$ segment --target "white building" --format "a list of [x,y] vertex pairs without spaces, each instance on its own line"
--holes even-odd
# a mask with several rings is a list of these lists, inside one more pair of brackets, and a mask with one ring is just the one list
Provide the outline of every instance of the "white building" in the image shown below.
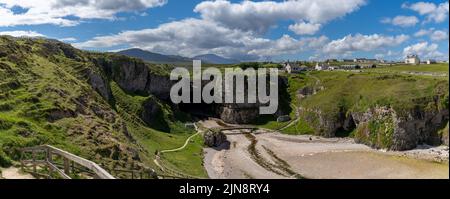
[[419,55],[408,55],[405,60],[406,65],[407,64],[418,65],[420,64],[420,60],[418,56]]
[[375,63],[379,61],[376,59],[359,58],[356,58],[352,61],[355,63]]
[[317,63],[315,67],[315,70],[318,71],[326,70],[327,68],[325,66],[318,63]]
[[435,60],[430,59],[428,60],[427,61],[427,65],[435,64],[438,62]]
[[284,64],[286,72],[290,74],[295,73],[299,73],[303,71],[303,68],[299,66],[300,65],[293,63],[288,63],[290,62],[286,63],[285,62],[285,66]]

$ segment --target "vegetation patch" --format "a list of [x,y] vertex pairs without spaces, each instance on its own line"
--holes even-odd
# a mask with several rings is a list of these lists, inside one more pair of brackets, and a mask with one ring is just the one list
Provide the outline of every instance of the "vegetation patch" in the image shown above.
[[394,125],[392,116],[387,116],[380,119],[374,119],[366,123],[361,124],[358,128],[355,133],[355,138],[357,141],[379,149],[390,149],[393,143]]

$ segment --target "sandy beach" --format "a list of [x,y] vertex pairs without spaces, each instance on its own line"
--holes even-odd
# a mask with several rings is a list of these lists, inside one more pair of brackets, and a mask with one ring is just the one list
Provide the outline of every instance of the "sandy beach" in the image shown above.
[[[205,167],[210,178],[219,179],[295,179],[299,178],[320,179],[443,179],[449,179],[448,147],[431,147],[427,146],[414,150],[402,152],[390,152],[375,150],[367,146],[355,143],[351,138],[324,138],[312,136],[291,136],[263,130],[252,132],[248,130],[224,131],[227,136],[228,142],[217,148],[204,148],[204,159]],[[208,121],[201,124],[208,128],[217,127],[214,121]]]

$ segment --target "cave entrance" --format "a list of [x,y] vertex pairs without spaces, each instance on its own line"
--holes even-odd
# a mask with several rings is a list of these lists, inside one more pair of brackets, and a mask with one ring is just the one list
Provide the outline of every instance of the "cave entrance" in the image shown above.
[[218,117],[215,110],[216,110],[216,105],[214,104],[210,104],[202,103],[198,104],[192,103],[182,103],[178,105],[181,111],[189,114],[200,119],[207,119],[211,117]]
[[350,115],[350,116],[345,119],[343,126],[338,129],[335,134],[336,137],[343,138],[348,137],[355,131],[357,126],[356,123],[353,118],[351,114]]

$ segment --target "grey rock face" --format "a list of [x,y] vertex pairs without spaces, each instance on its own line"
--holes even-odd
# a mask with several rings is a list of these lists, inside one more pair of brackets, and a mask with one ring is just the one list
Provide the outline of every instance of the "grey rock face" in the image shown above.
[[447,122],[448,120],[448,110],[442,110],[444,111],[437,112],[431,111],[433,112],[418,111],[412,112],[406,117],[399,118],[395,118],[397,121],[394,136],[392,150],[407,150],[415,148],[418,144],[441,145],[441,139],[437,132],[442,125],[444,121]]
[[247,124],[253,121],[259,116],[259,107],[254,109],[250,108],[245,109],[241,108],[235,108],[224,106],[226,107],[223,107],[219,108],[220,112],[220,118],[226,122],[226,123],[239,124]]
[[221,132],[217,131],[218,132],[212,131],[208,131],[203,134],[205,145],[209,146],[210,147],[218,147],[227,141],[227,139],[226,135]]
[[163,113],[161,112],[161,108],[158,103],[155,100],[151,99],[150,99],[145,102],[144,103],[142,108],[141,117],[142,120],[149,125],[153,124],[156,120],[159,115]]
[[155,96],[163,100],[169,100],[170,98],[170,91],[172,87],[175,83],[171,81],[169,77],[158,75],[152,74],[150,73],[146,88],[146,92]]
[[[255,121],[260,116],[260,107],[264,107],[270,104],[262,104],[257,101],[257,103],[245,103],[237,104],[238,103],[230,104],[219,104],[217,109],[217,113],[219,117],[223,120],[228,123],[235,124],[248,124]],[[278,107],[281,107],[282,99],[280,99],[283,89],[286,89],[288,82],[287,78],[283,77],[279,77],[278,80],[279,86],[278,90],[279,100]],[[273,115],[280,116],[288,114],[284,112],[279,108],[277,112]],[[248,86],[244,86],[245,93],[245,101],[247,102],[248,98]],[[266,93],[270,93],[269,81],[267,81],[267,89]],[[256,94],[256,100],[258,98],[258,94]],[[225,96],[225,93],[222,95]]]
[[340,128],[342,128],[344,124],[344,120],[339,116],[335,116],[324,114],[319,110],[300,109],[300,114],[315,130],[316,128],[317,135],[325,137],[335,137],[336,133],[336,131]]
[[[357,129],[360,138],[356,137],[356,142],[364,143],[376,148],[380,148],[387,147],[391,150],[407,150],[416,148],[419,144],[439,145],[446,142],[444,136],[437,135],[440,128],[449,121],[449,110],[430,110],[426,111],[422,110],[414,110],[410,111],[404,116],[400,116],[394,109],[385,107],[378,107],[369,109],[365,112],[353,112],[346,115],[342,114],[336,118],[325,116],[320,111],[310,112],[306,116],[307,121],[312,121],[318,118],[318,126],[314,127],[320,132],[320,135],[327,137],[334,137],[337,130],[341,128],[346,130]],[[372,127],[369,124],[377,123],[378,127]],[[374,136],[379,138],[374,140],[372,139]],[[312,114],[311,118],[307,117]]]
[[[98,58],[93,60],[99,68],[103,70],[106,75],[112,78],[121,88],[127,92],[145,95],[153,95],[162,100],[169,100],[170,96],[170,90],[174,82],[172,82],[168,76],[153,74],[150,70],[147,64],[139,60],[125,57],[123,56],[114,56],[113,58],[107,59]],[[110,96],[110,90],[106,80],[96,73],[90,72],[89,77],[92,86],[105,98],[109,100]]]
[[119,85],[123,89],[128,92],[141,93],[146,91],[147,82],[149,81],[149,70],[145,63],[139,61],[133,60],[134,61],[128,60],[116,60],[113,64],[112,75],[114,79]]
[[95,72],[91,71],[88,72],[89,83],[105,100],[110,101],[112,98],[112,93],[108,83],[101,75]]

